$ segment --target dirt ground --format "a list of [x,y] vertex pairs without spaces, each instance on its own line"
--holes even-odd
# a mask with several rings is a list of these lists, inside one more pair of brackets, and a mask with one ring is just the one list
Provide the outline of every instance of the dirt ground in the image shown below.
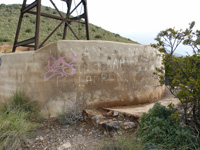
[[[0,45],[0,54],[3,53],[11,53],[12,51],[13,46],[11,45]],[[20,47],[22,46],[16,48],[16,52],[20,52],[32,50],[30,48],[26,47]]]
[[[131,122],[135,124],[134,127],[125,129],[121,128],[112,133],[105,130],[101,125],[97,125],[89,118],[85,119],[85,121],[80,121],[75,124],[71,125],[62,125],[55,119],[45,120],[41,122],[41,126],[38,130],[34,132],[33,138],[27,141],[23,146],[23,150],[62,150],[62,145],[68,146],[70,150],[97,150],[101,145],[110,140],[114,140],[115,138],[120,136],[123,137],[133,135],[139,123],[138,120],[142,113],[146,112],[153,107],[154,103],[140,105],[134,106],[130,106],[114,108],[107,108],[101,109],[87,110],[89,116],[94,116],[99,114],[106,118],[106,119],[110,120],[114,122]],[[167,89],[164,96],[159,102],[166,106],[171,103],[178,104],[178,100],[173,97]]]
[[[41,127],[33,134],[35,134],[33,138],[27,141],[27,143],[23,145],[23,150],[61,150],[58,148],[67,143],[70,144],[70,150],[98,150],[99,146],[110,140],[114,140],[116,137],[120,136],[125,137],[129,135],[133,135],[133,134],[137,127],[138,123],[137,119],[135,118],[130,118],[127,116],[120,116],[120,118],[122,118],[127,121],[132,121],[137,125],[133,128],[126,129],[121,129],[111,134],[101,127],[97,127],[91,122],[89,122],[81,121],[73,125],[60,125],[57,119],[45,120],[41,123]],[[123,120],[118,117],[114,117],[111,119],[116,120]]]

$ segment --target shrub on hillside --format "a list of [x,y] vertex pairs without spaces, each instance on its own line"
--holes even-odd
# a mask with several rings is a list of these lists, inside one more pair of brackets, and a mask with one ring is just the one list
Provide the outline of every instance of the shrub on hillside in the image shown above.
[[3,105],[0,111],[0,149],[5,150],[16,150],[21,148],[21,144],[26,141],[27,137],[27,136],[32,130],[36,129],[37,125],[33,120],[38,119],[38,111],[36,103],[31,101],[30,100],[22,91],[18,91],[13,94],[13,95],[8,101],[8,102]]
[[173,119],[172,115],[175,111],[172,109],[167,108],[158,103],[155,103],[154,108],[150,109],[148,113],[143,114],[141,118],[140,119],[140,123],[136,132],[136,136],[139,137],[144,144],[144,149],[149,149],[153,148],[171,150],[193,150],[197,149],[200,145],[198,142],[200,142],[199,139],[195,138],[194,134],[189,126],[183,126],[177,121]]
[[31,101],[29,97],[22,91],[16,91],[7,101],[3,106],[1,109],[1,112],[4,113],[9,113],[13,111],[21,111],[27,113],[27,115],[28,119],[29,119],[33,120],[38,119],[39,113],[38,107],[36,102],[35,101]]
[[31,31],[31,29],[29,28],[25,30],[26,33],[30,33]]
[[131,136],[124,136],[126,137],[118,135],[109,139],[106,139],[106,141],[97,145],[96,150],[142,150],[142,143],[141,143],[135,139],[133,135]]
[[0,42],[9,42],[10,40],[6,38],[0,38]]
[[96,34],[95,39],[101,39],[103,37],[101,35],[97,35]]
[[0,115],[0,149],[3,150],[16,150],[20,148],[21,148],[21,144],[26,141],[27,137],[27,134],[37,128],[37,124],[27,120],[28,113],[17,110],[13,110],[8,113],[3,113],[3,111]]
[[63,108],[63,112],[58,114],[58,119],[61,125],[62,123],[62,125],[69,124],[74,124],[78,122],[78,121],[82,121],[83,119],[82,113],[83,111],[82,109],[83,105],[82,105],[76,100],[70,100],[66,102],[68,103],[64,105]]
[[[179,119],[187,125],[189,125],[195,129],[197,134],[199,135],[200,131],[200,95],[199,97],[200,89],[200,34],[200,30],[193,31],[194,26],[196,22],[191,22],[188,29],[187,27],[185,30],[175,30],[175,28],[170,28],[160,32],[155,39],[158,43],[151,45],[156,48],[160,51],[163,58],[162,62],[163,66],[156,68],[155,76],[159,79],[161,85],[165,84],[173,95],[180,100],[181,105],[180,107],[181,111],[179,111]],[[185,57],[176,57],[175,52],[180,44],[186,45],[191,47],[194,53]]]

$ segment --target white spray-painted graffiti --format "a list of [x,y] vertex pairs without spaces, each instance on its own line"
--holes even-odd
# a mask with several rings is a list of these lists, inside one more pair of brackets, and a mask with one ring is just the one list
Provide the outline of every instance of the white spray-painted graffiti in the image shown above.
[[[45,73],[44,80],[46,81],[56,76],[57,78],[57,85],[58,87],[58,82],[59,78],[61,78],[74,75],[76,70],[74,67],[77,65],[72,64],[78,59],[77,56],[72,55],[68,55],[68,56],[59,57],[58,60],[54,57],[52,56],[48,57],[47,61],[48,63],[46,67],[47,69],[48,67],[48,71]],[[65,59],[69,59],[72,61],[70,62],[66,62]]]

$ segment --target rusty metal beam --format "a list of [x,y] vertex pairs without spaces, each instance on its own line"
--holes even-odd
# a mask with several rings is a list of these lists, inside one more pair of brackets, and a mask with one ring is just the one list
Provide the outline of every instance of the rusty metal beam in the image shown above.
[[68,17],[69,16],[79,7],[82,2],[81,2],[69,13]]
[[35,42],[35,37],[28,39],[17,43],[16,42],[15,47],[26,45],[30,44]]
[[50,1],[59,14],[63,19],[64,17],[60,12],[53,1],[51,0]]
[[21,10],[20,17],[19,18],[18,25],[16,33],[13,47],[12,52],[15,52],[16,48],[16,45],[18,41],[19,35],[19,34],[21,27],[22,22],[24,13],[22,13],[24,8],[25,8],[27,0],[24,0],[23,3]]
[[34,48],[36,46],[32,45],[24,45],[25,47],[29,47]]
[[39,35],[40,23],[41,9],[41,0],[37,0],[37,10],[36,14],[37,12],[36,19],[36,23],[35,38],[35,49],[36,51],[39,47]]
[[79,40],[78,36],[76,34],[66,20],[66,23],[69,28],[73,34],[75,36],[77,40]]
[[65,21],[62,21],[49,35],[41,44],[40,46],[41,48],[44,44],[53,34],[63,23]]
[[[71,8],[72,0],[62,0],[65,1],[67,4],[68,9],[66,14],[66,18],[69,16],[71,15],[69,15],[70,13]],[[67,26],[68,26],[66,22],[65,22],[63,36],[63,41],[66,37],[67,31]]]
[[[64,19],[61,17],[57,16],[45,13],[42,13],[41,11],[41,16],[46,17],[52,19],[58,20],[62,21]],[[37,13],[33,11],[28,11],[27,13],[31,14],[36,15]]]
[[26,7],[26,8],[23,9],[23,13],[25,13],[33,8],[37,6],[37,1],[35,0],[35,2],[34,2]]
[[84,13],[85,11],[84,15],[85,13],[85,18],[86,30],[87,40],[90,40],[89,29],[89,25],[88,21],[89,23],[88,18],[87,5],[87,0],[82,0],[84,7]]
[[70,18],[70,21],[75,21],[85,18],[85,14],[83,14],[72,18]]
[[[86,25],[86,34],[88,41],[89,39],[89,27],[88,23],[87,6],[87,1],[85,0],[80,0],[80,1],[71,11],[72,5],[72,0],[61,0],[65,2],[66,2],[67,8],[67,12],[65,18],[63,14],[64,13],[61,13],[53,1],[54,0],[49,0],[52,4],[60,16],[58,16],[46,13],[41,12],[41,0],[36,0],[32,3],[27,6],[26,7],[27,0],[23,0],[23,4],[21,10],[20,16],[19,18],[18,25],[15,37],[13,48],[12,52],[15,52],[16,48],[16,47],[21,46],[34,47],[35,51],[36,50],[42,46],[44,45],[44,44],[63,23],[65,24],[64,26],[63,39],[67,38],[66,37],[68,27],[69,29],[76,38],[77,39],[79,39],[78,35],[76,33],[70,24],[70,22],[73,22]],[[35,37],[19,42],[18,41],[20,31],[23,19],[23,17],[25,13],[36,15],[36,16]],[[52,19],[56,20],[61,21],[58,25],[45,39],[41,44],[39,43],[40,25],[40,20],[41,16]],[[85,6],[84,7],[84,12],[80,15],[72,17],[71,14],[81,5]],[[36,6],[36,11],[32,11],[31,9],[35,8]],[[33,45],[29,45],[32,43],[33,43]]]

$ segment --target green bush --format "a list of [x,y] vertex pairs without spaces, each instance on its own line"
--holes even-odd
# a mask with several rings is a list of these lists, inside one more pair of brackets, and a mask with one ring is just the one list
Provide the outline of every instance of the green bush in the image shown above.
[[[152,44],[153,47],[158,49],[162,56],[162,67],[156,68],[156,72],[154,73],[159,80],[161,85],[165,84],[169,89],[172,94],[177,98],[178,98],[181,104],[180,107],[181,111],[179,111],[179,119],[187,125],[189,125],[195,129],[197,134],[199,135],[200,131],[200,95],[199,97],[200,89],[200,48],[200,30],[194,30],[195,23],[194,21],[189,24],[189,27],[184,30],[180,29],[179,31],[174,28],[169,28],[165,30],[160,32],[155,39],[157,42],[156,44]],[[178,57],[174,55],[179,45],[189,46],[193,51],[193,55],[189,55],[185,57]]]
[[62,37],[62,33],[57,33],[57,37],[58,36]]
[[92,32],[96,32],[96,31],[93,27],[91,30]]
[[71,100],[67,101],[67,104],[64,104],[63,107],[63,111],[59,113],[58,114],[58,120],[60,124],[64,125],[68,124],[72,125],[70,124],[75,124],[79,121],[83,121],[82,110],[83,112],[83,104],[81,104],[76,100]]
[[0,42],[9,42],[10,40],[6,38],[0,38]]
[[169,150],[194,150],[198,148],[196,147],[200,147],[200,144],[197,142],[200,142],[196,137],[195,139],[194,134],[189,126],[180,126],[182,125],[171,117],[174,112],[174,110],[167,108],[166,107],[159,104],[160,103],[155,103],[154,108],[150,109],[148,113],[143,114],[139,121],[141,121],[136,132],[136,136],[140,138],[142,143],[144,143],[144,148],[142,149],[153,149],[153,148]]
[[124,137],[117,135],[117,136],[113,138],[113,137],[110,139],[106,139],[106,141],[102,143],[98,143],[100,144],[96,146],[96,149],[99,150],[142,150],[142,146],[141,142],[137,141],[133,135]]
[[103,37],[101,35],[97,35],[96,34],[95,39],[101,39]]
[[29,28],[25,30],[26,33],[30,33],[31,31],[31,29]]
[[16,91],[7,101],[3,107],[1,109],[1,113],[9,113],[13,111],[21,111],[27,114],[28,119],[35,120],[37,120],[39,116],[39,112],[37,104],[35,101],[31,101],[29,97],[27,97],[25,93],[22,91]]
[[7,101],[2,107],[0,111],[0,149],[5,150],[16,150],[21,148],[21,144],[26,141],[28,134],[32,131],[37,128],[37,123],[33,122],[34,120],[38,119],[38,108],[35,102],[30,101],[30,99],[21,91],[16,91]]
[[120,37],[120,35],[119,34],[115,34],[115,37]]
[[47,11],[50,11],[50,8],[49,7],[45,7],[46,12]]
[[26,112],[25,112],[18,110],[11,110],[13,111],[2,113],[4,112],[1,112],[0,117],[0,149],[3,150],[16,150],[21,148],[21,146],[22,142],[26,142],[27,136],[27,134],[37,128],[37,124],[27,120],[27,116],[30,115]]

